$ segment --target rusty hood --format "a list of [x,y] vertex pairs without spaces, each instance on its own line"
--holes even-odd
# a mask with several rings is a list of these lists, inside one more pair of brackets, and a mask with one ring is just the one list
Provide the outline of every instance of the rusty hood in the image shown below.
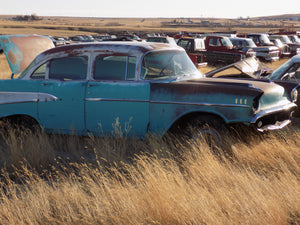
[[35,35],[0,35],[0,44],[6,57],[11,70],[13,74],[18,74],[22,72],[33,60],[37,55],[46,50],[55,47],[52,41],[49,37],[45,36]]
[[[226,70],[231,70],[229,69],[234,68],[238,70],[245,76],[249,78],[259,79],[264,76],[270,74],[273,70],[270,68],[265,64],[261,62],[255,57],[250,57],[243,60],[237,62],[211,71],[205,74],[206,77],[216,77],[218,73],[222,72]],[[231,76],[230,72],[229,72],[227,76],[227,77]],[[223,74],[223,76],[226,76],[226,75]]]

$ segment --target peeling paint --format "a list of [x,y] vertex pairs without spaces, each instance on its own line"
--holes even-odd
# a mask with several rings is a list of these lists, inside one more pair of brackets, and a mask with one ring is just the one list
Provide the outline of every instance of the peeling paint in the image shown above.
[[49,37],[44,36],[34,35],[2,35],[0,38],[0,43],[3,49],[5,55],[8,61],[8,63],[13,74],[18,74],[22,72],[32,61],[37,55],[46,50],[55,46]]

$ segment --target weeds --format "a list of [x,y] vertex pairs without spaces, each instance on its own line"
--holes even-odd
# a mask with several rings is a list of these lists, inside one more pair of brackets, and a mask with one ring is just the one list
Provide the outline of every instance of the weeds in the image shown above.
[[[208,146],[200,140],[188,149],[179,143],[173,146],[168,145],[158,138],[150,137],[145,141],[123,138],[105,138],[50,135],[40,134],[31,136],[27,132],[17,140],[13,133],[9,133],[1,158],[2,172],[0,198],[0,224],[7,224],[300,224],[300,202],[299,198],[300,188],[299,178],[300,174],[299,139],[300,135],[297,128],[268,135],[258,144],[253,145],[238,143],[234,146],[234,158],[216,157],[210,152]],[[174,148],[180,149],[180,157],[173,154]],[[25,152],[31,148],[35,157]],[[9,163],[19,165],[12,166],[10,170],[6,169]],[[9,161],[5,162],[3,157],[8,157]],[[17,153],[18,148],[22,153]]]

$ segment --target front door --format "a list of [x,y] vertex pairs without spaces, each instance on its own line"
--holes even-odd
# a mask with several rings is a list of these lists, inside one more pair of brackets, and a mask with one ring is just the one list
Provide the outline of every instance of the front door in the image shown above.
[[42,81],[38,92],[50,94],[56,97],[57,101],[47,101],[38,103],[38,110],[39,118],[46,131],[50,131],[65,133],[75,133],[77,134],[84,133],[85,129],[85,122],[84,101],[87,82],[86,77],[87,73],[88,57],[84,56],[71,56],[73,57],[68,57],[51,60],[48,64],[48,78]]

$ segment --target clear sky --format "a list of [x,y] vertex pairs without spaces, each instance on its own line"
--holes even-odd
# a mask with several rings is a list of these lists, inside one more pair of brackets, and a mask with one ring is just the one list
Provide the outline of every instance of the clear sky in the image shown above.
[[204,17],[225,18],[250,17],[265,16],[287,14],[300,14],[300,0],[281,1],[271,0],[184,0],[73,0],[69,1],[63,0],[0,0],[0,15],[28,15],[35,14],[39,16],[69,16],[92,17]]

